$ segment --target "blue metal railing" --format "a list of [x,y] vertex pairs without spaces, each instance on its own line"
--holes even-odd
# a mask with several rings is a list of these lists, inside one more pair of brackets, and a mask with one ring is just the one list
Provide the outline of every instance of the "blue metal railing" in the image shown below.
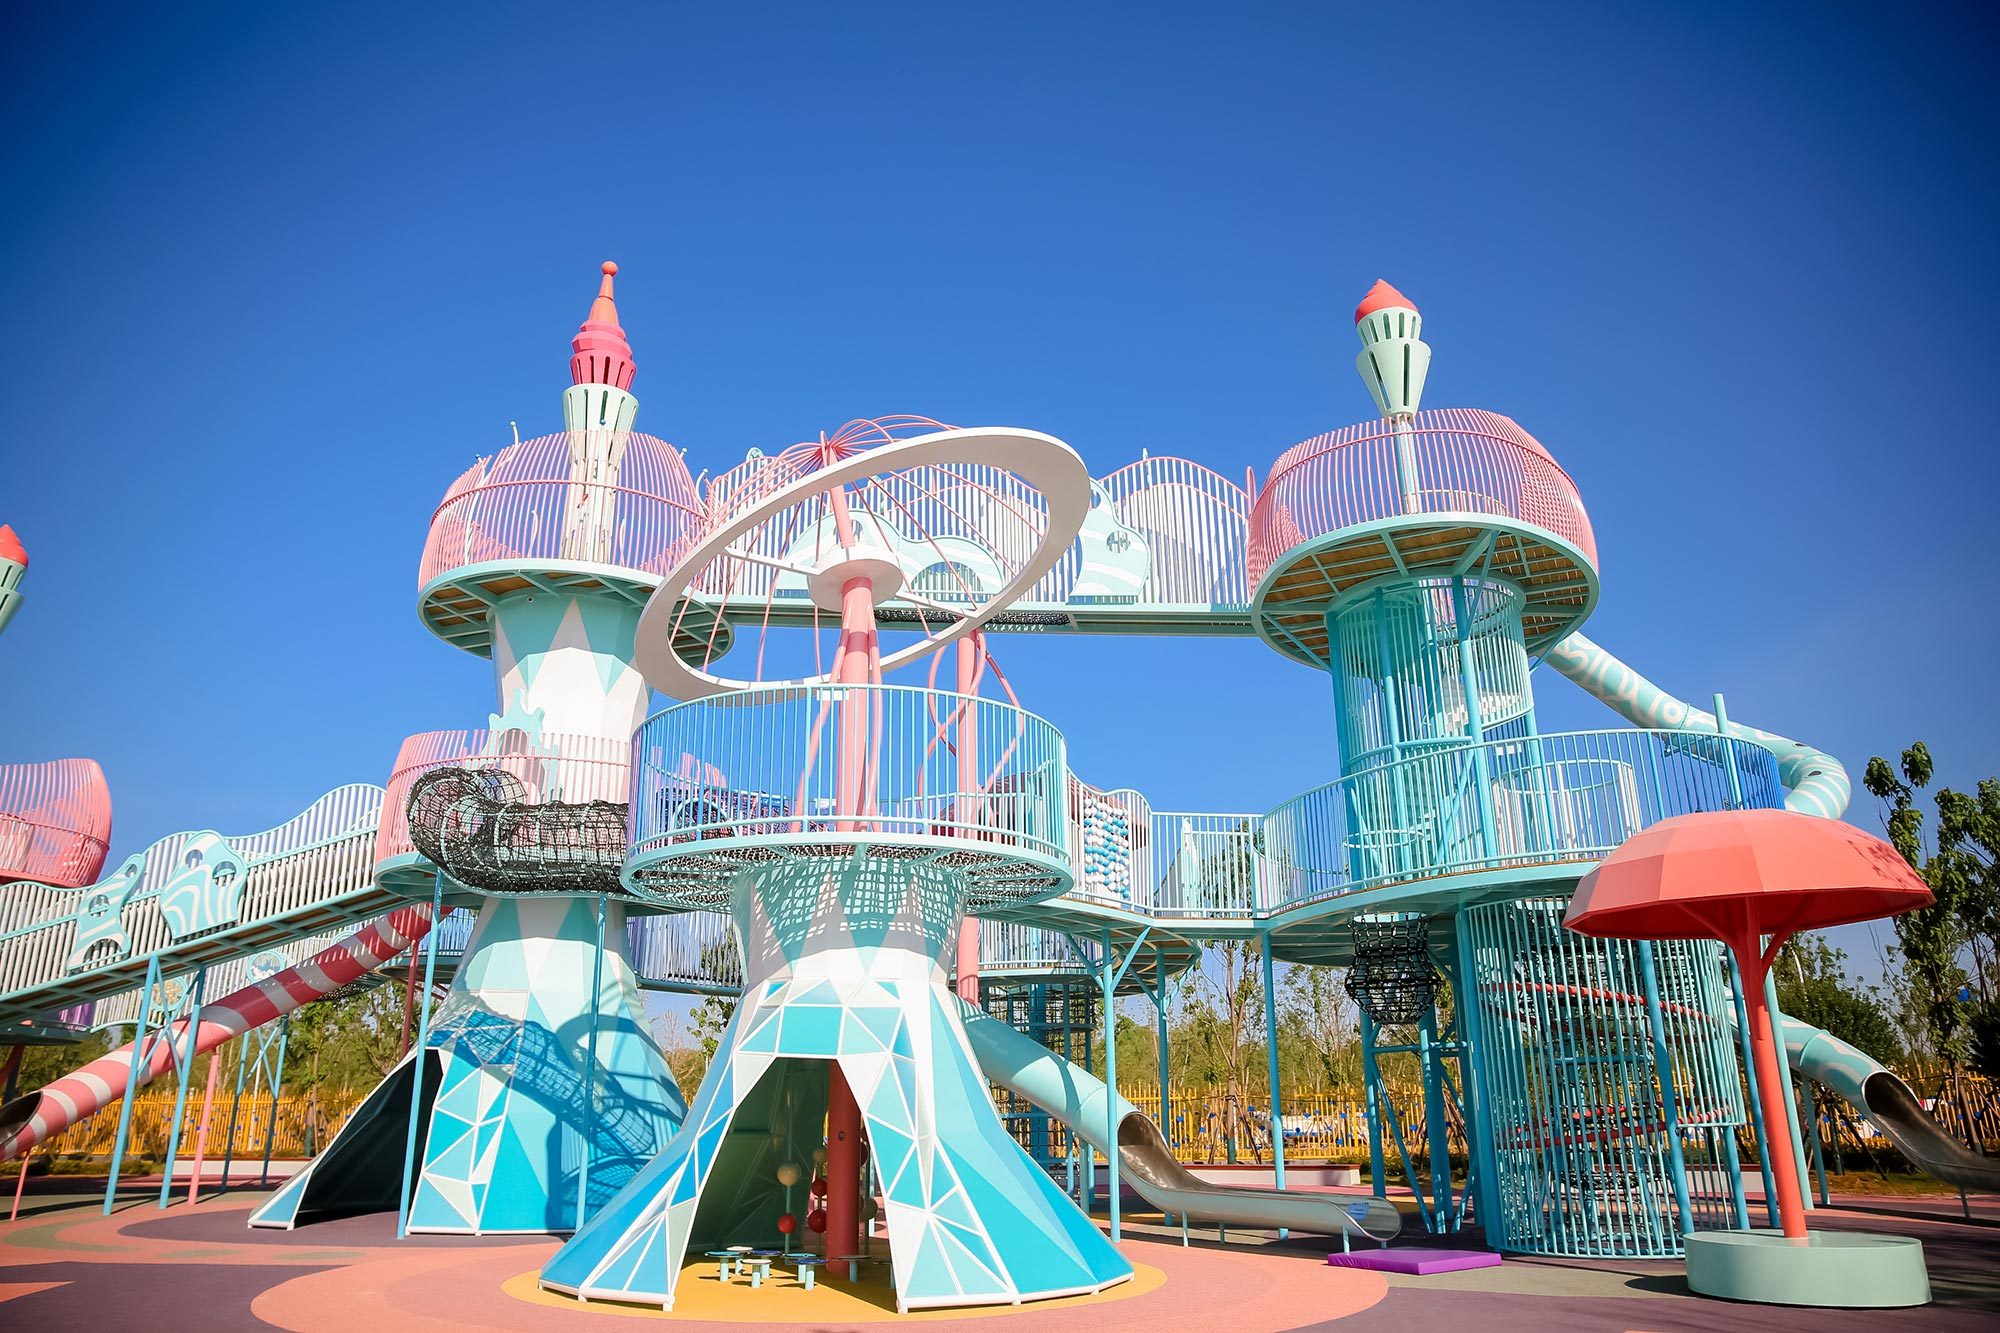
[[1313,789],[1277,807],[1261,820],[1261,909],[1270,912],[1356,891],[1436,877],[1601,859],[1638,830],[1673,815],[1731,808],[1779,808],[1785,796],[1773,755],[1752,742],[1710,733],[1616,729],[1520,737],[1438,749],[1362,771]]

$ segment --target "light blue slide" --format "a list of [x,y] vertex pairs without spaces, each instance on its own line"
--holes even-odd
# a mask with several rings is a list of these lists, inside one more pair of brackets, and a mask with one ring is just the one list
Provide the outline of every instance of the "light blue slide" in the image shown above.
[[[1216,1185],[1194,1175],[1174,1157],[1157,1125],[1120,1096],[1116,1101],[1118,1151],[1122,1178],[1155,1208],[1193,1220],[1262,1229],[1284,1228],[1314,1234],[1358,1236],[1385,1244],[1401,1231],[1401,1214],[1387,1199]],[[1111,1095],[1101,1080],[1005,1024],[967,1007],[963,1018],[976,1060],[987,1077],[1049,1113],[1098,1151],[1107,1152],[1107,1097]]]

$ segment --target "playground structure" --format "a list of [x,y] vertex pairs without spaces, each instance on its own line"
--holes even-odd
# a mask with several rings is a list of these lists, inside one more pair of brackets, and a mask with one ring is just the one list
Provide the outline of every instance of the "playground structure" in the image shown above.
[[[677,448],[635,431],[634,365],[607,266],[573,350],[562,432],[516,443],[458,477],[433,515],[420,563],[418,616],[441,640],[492,661],[497,700],[484,725],[406,738],[383,786],[344,786],[265,835],[175,834],[100,878],[110,806],[94,764],[0,770],[0,880],[0,1017],[15,1043],[129,1023],[132,1044],[0,1109],[0,1156],[16,1155],[168,1071],[184,1106],[191,1057],[398,964],[423,980],[415,1044],[322,1154],[256,1211],[253,1226],[287,1228],[358,1211],[397,1210],[400,1232],[569,1234],[540,1277],[553,1291],[671,1307],[683,1266],[714,1246],[800,1234],[795,1186],[817,1173],[807,1230],[830,1257],[866,1254],[879,1210],[898,1308],[1014,1302],[1105,1289],[1133,1271],[1091,1219],[1101,1152],[1110,1242],[1120,1238],[1122,1186],[1181,1222],[1318,1232],[1370,1246],[1397,1236],[1389,1160],[1401,1160],[1422,1228],[1448,1234],[1475,1220],[1495,1248],[1538,1255],[1674,1257],[1690,1233],[1749,1227],[1735,1131],[1753,1126],[1762,1158],[1803,1151],[1797,1125],[1759,1116],[1740,985],[1717,943],[1586,939],[1561,925],[1577,880],[1637,832],[1679,814],[1780,807],[1838,819],[1850,784],[1833,757],[1670,696],[1578,632],[1600,595],[1595,538],[1576,484],[1537,440],[1503,415],[1421,407],[1431,359],[1416,306],[1381,282],[1356,310],[1360,372],[1381,415],[1285,452],[1259,488],[1184,460],[1152,456],[1095,479],[1069,444],[1041,432],[900,417],[861,421],[696,482]],[[1272,1136],[1272,1190],[1208,1185],[1174,1162],[1157,1127],[1116,1093],[1116,1042],[1101,1080],[1079,1064],[1119,996],[1146,994],[1158,1008],[1164,1071],[1168,990],[1218,938],[1257,946],[1277,1124],[1275,964],[1342,964],[1360,1011],[1374,1192],[1368,1200],[1287,1191],[1284,1135]],[[1252,636],[1331,680],[1339,775],[1265,813],[1156,812],[1141,792],[1083,782],[1058,723],[1017,700],[994,648],[1009,632]],[[1824,1034],[1783,1019],[1790,1065],[1856,1102],[1921,1166],[1956,1184],[1992,1188],[1993,1171],[1925,1118],[1900,1080]],[[684,1105],[649,1031],[641,989],[741,995],[693,1104]],[[1535,719],[1538,664],[1607,703],[1628,728],[1545,734]],[[1412,1067],[1429,1141],[1407,1142],[1385,1062]],[[15,610],[20,568],[0,541],[0,626]],[[1443,1135],[1449,1118],[1465,1123],[1469,1168],[1458,1184]]]

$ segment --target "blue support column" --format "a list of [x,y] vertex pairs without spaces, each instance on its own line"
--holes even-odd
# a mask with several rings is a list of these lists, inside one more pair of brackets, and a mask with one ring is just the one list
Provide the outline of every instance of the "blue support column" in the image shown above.
[[581,1135],[576,1211],[576,1227],[580,1230],[587,1219],[587,1198],[592,1162],[592,1137],[596,1116],[597,1063],[596,1059],[599,1016],[602,1010],[601,995],[607,904],[606,896],[600,894],[597,901],[596,916],[596,953],[593,965],[591,989],[591,1020],[587,1039],[584,1069],[586,1113]]
[[199,1015],[205,999],[206,966],[202,966],[197,972],[191,1004],[183,1021],[185,1038],[184,1046],[173,1041],[169,1031],[169,1047],[174,1059],[178,1084],[160,1193],[157,1205],[161,1210],[169,1206],[173,1174],[184,1124],[192,1062],[198,1037]]
[[1381,1140],[1381,1108],[1378,1101],[1379,1072],[1375,1047],[1375,1024],[1364,1012],[1360,1018],[1365,1100],[1367,1119],[1372,1193],[1375,1198],[1386,1198],[1386,1169]]
[[1106,1150],[1108,1185],[1108,1209],[1110,1237],[1115,1242],[1121,1238],[1120,1204],[1119,1193],[1121,1185],[1117,1145],[1118,1138],[1115,991],[1117,983],[1116,956],[1110,931],[1102,933],[1103,963],[1103,997],[1105,1044],[1105,1082],[1108,1092],[1106,1099]]
[[1724,955],[1729,961],[1729,983],[1736,1013],[1736,1022],[1747,1087],[1747,1111],[1757,1149],[1769,1227],[1776,1228],[1781,1225],[1777,1203],[1775,1183],[1771,1167],[1771,1145],[1762,1114],[1758,1078],[1750,1044],[1750,1031],[1747,1007],[1742,990],[1742,976],[1732,951],[1725,948]]
[[1783,1035],[1783,1016],[1778,1002],[1772,970],[1765,971],[1764,988],[1773,1041],[1779,1056],[1778,1066],[1782,1080],[1787,1117],[1786,1129],[1789,1146],[1794,1157],[1797,1179],[1802,1183],[1801,1198],[1808,1210],[1815,1206],[1809,1190],[1802,1187],[1810,1178],[1798,1111],[1798,1103]]
[[1639,964],[1642,975],[1650,1037],[1653,1048],[1669,1150],[1669,1168],[1678,1221],[1678,1234],[1684,1236],[1694,1231],[1694,1220],[1689,1196],[1676,1093],[1672,1055],[1667,1040],[1652,947],[1649,941],[1640,941],[1637,948]]
[[1452,1207],[1452,1191],[1443,1084],[1442,1060],[1438,1048],[1435,1004],[1422,1015],[1419,1023],[1418,1052],[1424,1087],[1428,1163],[1431,1185],[1433,1227],[1440,1232],[1445,1231]]
[[1167,993],[1169,981],[1164,964],[1163,952],[1159,946],[1153,946],[1156,973],[1154,995],[1157,1017],[1157,1058],[1159,1075],[1160,1121],[1162,1134],[1171,1152],[1174,1148],[1170,1093],[1169,1032],[1169,1017],[1167,1005]]
[[1474,1206],[1488,1246],[1499,1250],[1503,1241],[1503,1225],[1498,1204],[1498,1155],[1495,1149],[1488,1093],[1480,1059],[1484,1050],[1481,1015],[1475,992],[1478,984],[1476,962],[1463,910],[1454,916],[1459,963],[1455,978],[1454,1003],[1464,1053],[1461,1064],[1465,1086],[1468,1133],[1468,1188],[1474,1190]]
[[[1277,1006],[1274,978],[1274,964],[1271,935],[1267,929],[1262,936],[1262,978],[1267,1046],[1267,1065],[1269,1120],[1271,1131],[1275,1187],[1285,1189],[1286,1164],[1280,1093]],[[1280,1239],[1288,1238],[1288,1229],[1279,1228]]]
[[1731,1193],[1731,1203],[1735,1229],[1748,1230],[1750,1226],[1746,1199],[1742,1181],[1740,1158],[1734,1125],[1726,1125],[1711,1132],[1720,1137]]
[[122,1102],[102,1210],[103,1215],[109,1216],[113,1210],[116,1190],[129,1140],[133,1102],[142,1083],[141,1076],[146,1067],[146,1042],[152,1006],[161,981],[158,954],[153,954],[148,960],[146,976],[140,999],[127,1086]]
[[[228,1193],[230,1168],[233,1162],[233,1154],[241,1100],[243,1094],[248,1067],[249,1044],[253,1039],[249,1031],[237,1036],[233,1043],[238,1052],[238,1071],[225,1142],[221,1192]],[[219,1058],[221,1051],[219,1047],[214,1056]]]
[[1491,757],[1484,746],[1483,723],[1478,686],[1471,650],[1468,603],[1465,595],[1463,575],[1452,578],[1452,598],[1457,626],[1458,654],[1461,685],[1466,704],[1468,741],[1472,747],[1477,787],[1475,798],[1481,826],[1480,831],[1482,852],[1489,861],[1498,857],[1497,833],[1491,798]]
[[412,1085],[397,1229],[398,1240],[407,1236],[419,1125],[422,1112],[422,1091],[429,1057],[427,1047],[433,997],[434,970],[437,952],[438,928],[442,918],[442,897],[444,874],[440,869],[434,879],[432,925],[427,938],[420,1025],[412,1063]]
[[272,1097],[272,1112],[267,1121],[260,1176],[260,1185],[268,1187],[269,1183],[269,1168],[274,1144],[278,1105],[283,1085],[283,1075],[287,1051],[291,1017],[289,1013],[281,1020],[275,1062],[267,1077]]

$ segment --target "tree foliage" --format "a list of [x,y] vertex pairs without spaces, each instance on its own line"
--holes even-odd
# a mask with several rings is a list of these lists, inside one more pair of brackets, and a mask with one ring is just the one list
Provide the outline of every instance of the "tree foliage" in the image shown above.
[[1880,756],[1869,759],[1863,785],[1883,803],[1889,840],[1932,888],[1934,903],[1894,919],[1903,971],[1902,983],[1924,1044],[1951,1069],[1973,1063],[1989,1074],[2000,1074],[2000,1012],[1996,1012],[1995,972],[2000,956],[2000,778],[1984,778],[1970,794],[1943,787],[1932,798],[1937,812],[1934,835],[1927,827],[1917,796],[1934,780],[1934,764],[1927,746],[1920,740],[1902,752],[1895,767]]
[[1847,954],[1817,935],[1795,937],[1782,947],[1773,973],[1780,1006],[1784,1012],[1823,1029],[1887,1065],[1901,1062],[1905,1052],[1887,1003],[1877,989],[1856,983],[1847,972]]

